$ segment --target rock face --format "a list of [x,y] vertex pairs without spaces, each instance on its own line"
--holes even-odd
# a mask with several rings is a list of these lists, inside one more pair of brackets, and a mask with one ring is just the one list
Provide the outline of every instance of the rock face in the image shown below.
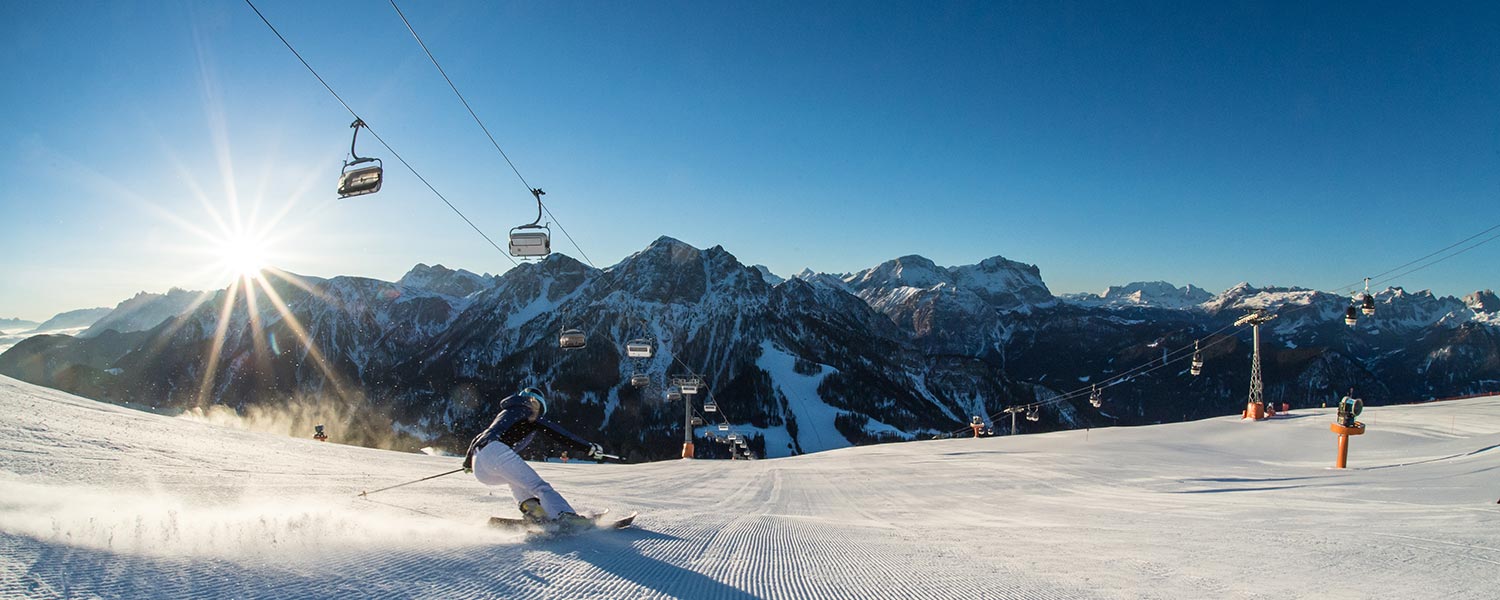
[[[1281,315],[1263,330],[1267,398],[1299,406],[1318,405],[1353,386],[1372,405],[1500,388],[1500,341],[1492,292],[1459,299],[1393,288],[1376,293],[1377,311],[1350,329],[1341,320],[1350,298],[1310,290],[1239,285],[1211,298],[1199,288],[1147,282],[1115,287],[1098,297],[1060,301],[1049,292],[1036,267],[998,257],[967,266],[942,267],[920,256],[904,256],[849,275],[805,271],[785,280],[747,265],[719,246],[702,250],[665,236],[606,270],[598,270],[558,253],[493,277],[420,264],[395,283],[356,277],[275,277],[247,292],[143,294],[124,302],[85,336],[33,336],[0,355],[0,373],[106,400],[173,408],[215,404],[237,408],[310,405],[382,417],[369,421],[398,429],[402,439],[456,450],[491,419],[496,402],[523,386],[540,386],[550,395],[549,415],[635,460],[673,458],[683,440],[683,403],[665,400],[671,377],[701,375],[708,387],[692,404],[710,424],[693,432],[702,456],[725,455],[715,423],[722,418],[760,455],[774,456],[946,433],[963,428],[968,418],[1105,383],[1105,406],[1096,410],[1082,397],[1050,406],[1024,430],[1161,422],[1239,412],[1248,386],[1249,334],[1231,326],[1246,310],[1268,309]],[[649,360],[625,357],[626,341],[652,339],[657,352]],[[560,332],[582,329],[588,346],[567,352],[557,347]],[[1188,376],[1185,358],[1200,339],[1206,364],[1200,377]],[[651,385],[635,389],[627,379],[647,374]],[[359,437],[370,440],[393,438],[387,430]],[[710,396],[721,412],[701,412]]]

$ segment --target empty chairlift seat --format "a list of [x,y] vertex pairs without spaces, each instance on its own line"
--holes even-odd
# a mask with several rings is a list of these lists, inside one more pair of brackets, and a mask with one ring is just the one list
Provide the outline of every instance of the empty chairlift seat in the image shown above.
[[712,400],[704,402],[704,411],[712,413],[713,412],[717,412],[718,408],[716,402]]
[[648,386],[650,382],[650,377],[643,373],[635,373],[630,378],[630,384],[636,388],[643,388]]

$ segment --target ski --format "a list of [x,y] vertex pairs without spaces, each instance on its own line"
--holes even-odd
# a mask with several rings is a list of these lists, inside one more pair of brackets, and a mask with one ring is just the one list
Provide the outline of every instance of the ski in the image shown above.
[[550,533],[573,533],[595,529],[621,529],[631,526],[638,513],[633,513],[621,518],[610,520],[604,519],[607,510],[587,516],[593,527],[575,528],[567,528],[554,523],[539,523],[519,518],[491,517],[488,522],[488,526],[498,529]]

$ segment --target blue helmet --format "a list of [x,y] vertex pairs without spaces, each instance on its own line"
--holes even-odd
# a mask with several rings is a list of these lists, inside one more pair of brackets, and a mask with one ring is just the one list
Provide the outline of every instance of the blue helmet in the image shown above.
[[540,390],[532,387],[526,387],[516,395],[518,396],[530,399],[532,402],[535,418],[540,418],[546,413],[546,406],[545,399]]

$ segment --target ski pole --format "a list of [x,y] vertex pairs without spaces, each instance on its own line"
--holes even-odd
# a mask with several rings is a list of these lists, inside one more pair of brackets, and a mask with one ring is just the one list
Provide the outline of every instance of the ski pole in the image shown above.
[[462,467],[454,470],[395,485],[390,486],[370,491],[362,491],[357,496],[364,497],[368,495],[413,484],[424,481],[460,472],[464,470]]

